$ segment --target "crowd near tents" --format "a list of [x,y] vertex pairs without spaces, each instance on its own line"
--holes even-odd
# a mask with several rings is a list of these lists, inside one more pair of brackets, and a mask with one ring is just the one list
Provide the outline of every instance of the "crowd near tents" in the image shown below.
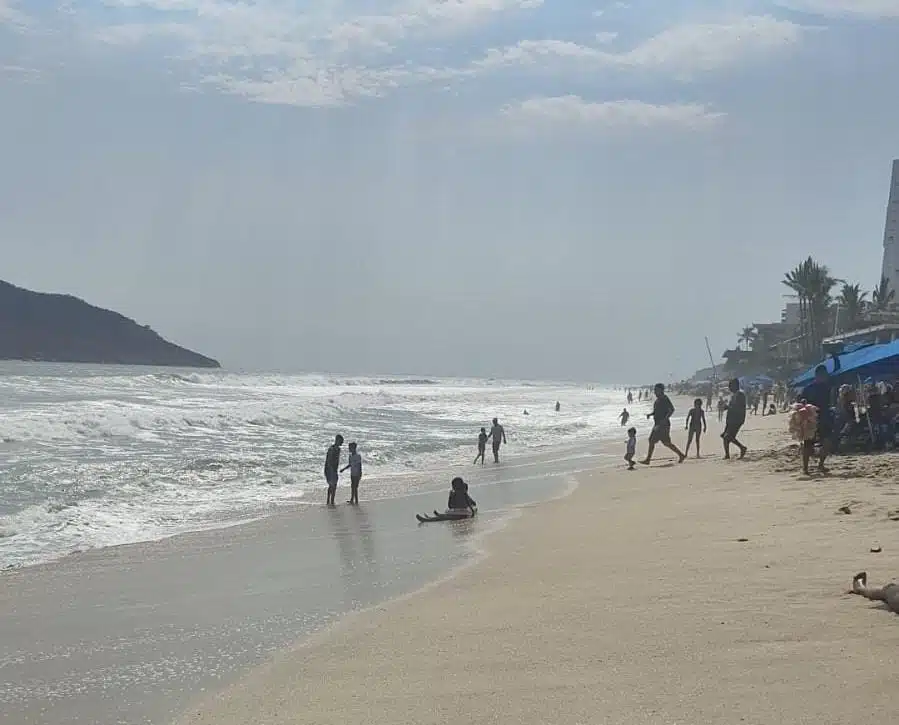
[[837,382],[854,384],[860,380],[866,383],[873,383],[882,381],[891,382],[899,378],[899,339],[889,343],[864,346],[839,355],[840,367],[834,374],[835,363],[833,357],[828,357],[791,380],[790,386],[794,388],[802,388],[813,380],[816,366],[824,364]]

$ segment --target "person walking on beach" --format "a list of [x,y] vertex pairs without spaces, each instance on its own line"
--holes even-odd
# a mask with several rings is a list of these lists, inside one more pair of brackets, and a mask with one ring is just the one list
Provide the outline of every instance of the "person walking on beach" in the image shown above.
[[627,395],[627,402],[629,405],[633,404],[633,395],[631,390],[628,390]]
[[740,450],[740,459],[745,457],[747,448],[737,440],[737,435],[745,422],[747,411],[747,401],[745,393],[740,388],[739,379],[735,378],[729,381],[728,387],[731,393],[730,401],[727,405],[725,427],[722,437],[724,447],[725,459],[730,459],[730,445],[734,443]]
[[479,460],[483,466],[485,462],[485,453],[488,436],[484,427],[482,427],[478,436],[477,446],[478,448],[478,454],[474,460],[474,464],[477,464]]
[[629,419],[630,415],[626,407],[619,416],[620,422],[622,427],[626,425]]
[[726,410],[727,406],[723,398],[719,395],[717,402],[718,420],[719,422],[723,420],[725,410]]
[[[816,438],[819,445],[819,454],[817,470],[821,473],[827,473],[828,469],[824,465],[830,450],[834,429],[834,416],[831,406],[831,397],[834,381],[824,364],[816,366],[814,381],[804,388],[800,396],[801,399],[817,408],[817,423]],[[802,470],[805,475],[809,475],[809,468],[810,460],[814,451],[815,438],[803,442],[802,449]],[[841,369],[841,361],[837,355],[833,353],[834,365],[834,374]]]
[[646,458],[640,461],[643,465],[650,465],[656,444],[660,443],[677,454],[679,463],[683,462],[686,457],[673,443],[670,436],[671,426],[670,419],[675,410],[670,398],[666,395],[664,384],[658,383],[653,387],[656,398],[651,413],[647,414],[647,418],[653,418],[654,425],[649,438],[649,446]]
[[637,433],[636,428],[632,427],[627,430],[628,437],[626,444],[626,452],[624,459],[628,464],[628,470],[633,470],[635,467],[634,459],[636,454],[636,435]]
[[332,506],[335,505],[335,499],[339,476],[339,470],[341,447],[344,441],[342,435],[338,434],[335,438],[335,442],[328,449],[326,455],[324,469],[324,473],[328,488],[326,505]]
[[359,505],[358,490],[362,475],[362,458],[357,449],[357,443],[351,442],[348,446],[349,455],[348,458],[348,463],[341,471],[341,473],[349,469],[351,482],[351,498],[347,503]]
[[691,444],[695,436],[696,444],[696,458],[700,459],[700,443],[701,435],[707,431],[705,413],[702,406],[702,399],[698,398],[694,402],[694,407],[688,412],[685,427],[688,431],[688,439],[684,453],[688,455]]
[[492,421],[492,426],[488,438],[492,439],[492,450],[495,463],[499,463],[499,452],[501,444],[507,443],[505,432],[503,426],[499,424],[498,419],[494,418]]

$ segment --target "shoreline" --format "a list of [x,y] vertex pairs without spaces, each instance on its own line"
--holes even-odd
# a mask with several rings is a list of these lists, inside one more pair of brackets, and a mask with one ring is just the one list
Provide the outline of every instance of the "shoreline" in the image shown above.
[[[150,405],[131,410],[131,386],[143,376],[118,381],[110,401],[121,395],[129,401],[122,411],[107,400],[88,411],[80,408],[94,393],[94,379],[82,370],[73,414],[60,422],[43,414],[38,402],[6,426],[11,437],[0,442],[0,459],[13,484],[0,505],[0,572],[37,565],[98,549],[159,540],[192,532],[228,528],[317,504],[325,495],[320,469],[327,441],[318,436],[328,429],[306,419],[293,419],[293,400],[307,401],[306,388],[259,403],[265,381],[257,381],[238,395],[228,385],[205,393],[205,388],[149,381],[159,397]],[[334,430],[353,430],[362,442],[365,471],[363,495],[372,500],[432,489],[447,470],[466,470],[475,453],[472,432],[458,416],[468,420],[466,409],[482,405],[468,393],[440,387],[438,396],[419,405],[414,390],[400,393],[400,407],[364,386],[333,386],[341,390],[333,400],[329,392],[309,396],[333,419]],[[587,450],[598,440],[619,437],[611,423],[610,402],[616,397],[606,389],[595,401],[582,391],[571,391],[571,405],[561,417],[548,410],[539,415],[525,394],[532,417],[508,412],[515,394],[500,385],[487,405],[498,408],[511,432],[509,453],[515,460],[543,458],[576,440]],[[454,413],[432,421],[426,416],[446,396]],[[66,380],[56,380],[39,394],[67,400],[60,390]],[[539,390],[531,397],[566,400],[561,392]],[[181,391],[189,400],[198,399],[199,410],[184,408]],[[256,413],[259,405],[273,408],[271,416]],[[408,446],[399,432],[409,427]],[[472,470],[473,478],[486,475]],[[354,424],[346,421],[359,413]]]
[[[184,539],[262,525],[269,521],[292,520],[324,507],[325,484],[315,490],[316,499],[298,498],[294,504],[282,506],[272,512],[256,514],[245,519],[224,520],[202,527],[164,534],[159,536],[69,552],[38,562],[0,567],[0,583],[7,577],[42,569],[65,567],[99,560],[131,548],[147,548],[175,539]],[[522,456],[496,466],[491,462],[479,468],[465,463],[463,474],[471,481],[473,475],[480,478],[487,474],[487,479],[474,481],[475,488],[493,485],[506,479],[510,472],[542,465],[567,464],[580,458],[587,461],[585,470],[592,470],[597,464],[596,460],[606,460],[611,454],[611,450],[606,450],[610,441],[599,441],[599,449],[586,454],[578,452],[584,447],[580,444],[551,445],[544,449],[526,451]],[[425,497],[445,496],[446,485],[454,471],[450,466],[368,476],[363,479],[363,485],[378,492],[373,497],[361,499],[363,504],[408,500]],[[418,490],[404,490],[393,495],[381,495],[388,482],[395,479],[419,479],[424,482]],[[338,498],[349,489],[349,475],[342,477],[338,490]],[[516,481],[529,480],[535,476],[519,476]],[[341,500],[336,507],[341,508],[348,504]]]
[[[692,613],[678,605],[683,586],[666,587],[664,581],[672,576],[663,563],[667,558],[677,560],[677,551],[665,547],[655,552],[660,561],[653,562],[626,547],[615,555],[606,547],[593,547],[597,526],[583,510],[587,499],[599,507],[602,524],[617,530],[604,534],[614,549],[618,534],[628,538],[621,524],[646,527],[641,508],[627,512],[639,518],[617,518],[616,509],[620,501],[664,498],[675,508],[682,497],[707,510],[709,506],[695,488],[701,485],[709,497],[719,496],[738,512],[745,496],[753,511],[756,529],[739,533],[688,509],[695,517],[685,532],[683,524],[651,508],[647,509],[679,538],[709,529],[731,534],[726,552],[717,552],[717,557],[732,560],[748,547],[765,548],[765,556],[789,555],[790,545],[805,548],[798,535],[778,534],[771,549],[772,532],[785,523],[765,520],[778,515],[820,528],[822,521],[805,521],[799,513],[810,495],[841,497],[839,492],[825,494],[812,488],[826,478],[789,486],[781,493],[777,482],[784,477],[769,467],[785,443],[786,416],[778,415],[772,419],[749,417],[747,435],[752,454],[747,462],[710,460],[678,466],[663,462],[641,474],[611,470],[577,474],[579,485],[550,501],[520,508],[511,524],[484,532],[477,538],[485,552],[438,580],[367,610],[365,618],[350,616],[287,649],[231,687],[193,705],[178,722],[185,725],[242,723],[254,718],[270,723],[444,722],[451,716],[473,722],[520,721],[525,722],[617,722],[626,717],[634,720],[634,701],[617,714],[604,714],[610,704],[590,691],[580,670],[570,670],[571,681],[552,677],[555,665],[571,666],[571,650],[583,651],[581,639],[592,639],[582,621],[555,621],[531,617],[527,626],[517,630],[518,618],[527,619],[526,603],[538,612],[547,605],[565,609],[567,593],[578,589],[601,611],[620,623],[606,633],[634,649],[647,651],[641,628],[657,629],[660,624],[674,625],[708,606],[709,599],[700,600]],[[889,615],[854,597],[842,608],[840,598],[855,571],[852,565],[835,573],[829,601],[822,599],[814,609],[824,626],[823,605],[838,607],[841,621],[876,627],[878,615],[884,619],[876,634],[889,640],[889,648],[899,644],[899,634],[890,629]],[[564,549],[563,561],[584,559],[582,551],[566,549],[544,531],[554,523],[553,533],[563,538],[568,528],[577,528],[585,536],[584,547],[596,553],[595,568],[607,573],[590,587],[581,580],[572,581],[573,573],[560,566],[538,571],[521,569],[521,559],[537,564]],[[772,610],[778,592],[803,587],[795,571],[760,583],[761,592],[756,597],[750,588],[745,599],[759,598]],[[528,655],[546,663],[543,675],[533,673],[529,667],[516,668],[501,653],[528,641]],[[720,616],[743,616],[752,630],[762,626],[757,613],[742,600],[733,613],[725,603],[726,598],[720,592],[711,599],[713,609],[721,609]],[[728,716],[719,711],[733,700],[709,690],[703,694],[718,715],[714,722],[772,722],[763,718]],[[886,579],[890,559],[878,559],[858,551],[858,567],[866,560],[873,579]],[[890,713],[883,691],[867,691],[864,706],[869,714]],[[884,551],[899,551],[899,528],[880,527]],[[780,621],[784,630],[803,629],[787,635],[786,642],[813,635],[801,621]],[[662,713],[674,718],[670,704],[659,705],[650,714],[637,712],[639,722],[658,722]],[[784,499],[772,508],[755,489],[734,489],[735,479],[764,487],[764,495]],[[611,673],[585,653],[593,681],[606,682]],[[712,425],[706,438],[706,456],[721,457],[720,443]],[[701,581],[703,569],[682,559],[680,565],[700,578],[696,588],[715,591],[715,584]],[[840,718],[828,719],[826,710],[804,696],[796,700],[821,711],[816,722],[837,722]],[[724,576],[728,570],[710,554],[705,573]],[[478,691],[477,705],[452,695],[455,687],[458,692]],[[655,577],[632,581],[631,571],[649,567]],[[816,604],[812,590],[801,600],[787,594],[788,602]],[[543,660],[533,650],[549,648],[557,659]],[[696,710],[677,711],[682,721],[695,721]],[[876,650],[889,672],[887,643]],[[558,528],[559,508],[572,519]],[[536,692],[555,704],[556,710],[547,710]],[[620,597],[615,588],[629,589],[631,596]],[[671,636],[664,628],[654,633],[661,639]],[[568,648],[559,649],[554,639],[566,640]],[[633,669],[634,684],[646,675]],[[667,689],[650,675],[648,684]],[[651,623],[631,613],[635,609],[645,614]],[[573,610],[593,621],[593,613]],[[797,712],[791,722],[807,721]],[[567,695],[560,701],[556,694],[561,688]],[[558,709],[562,701],[577,706]],[[867,631],[855,626],[856,638]],[[452,633],[445,637],[438,622]],[[749,701],[741,696],[735,699],[747,706]],[[325,677],[330,686],[322,687],[320,677]],[[859,664],[863,661],[858,655],[849,659]],[[601,709],[583,710],[585,703]],[[546,589],[539,587],[540,579],[547,580]],[[685,661],[679,664],[689,670],[692,663]],[[862,675],[872,670],[871,666],[860,669]],[[815,548],[802,553],[814,557]],[[416,709],[414,702],[430,703]],[[789,541],[786,552],[781,550],[785,540]],[[860,518],[845,520],[858,525]],[[726,478],[729,488],[717,481]],[[677,485],[687,487],[678,495]],[[826,485],[834,489],[833,478]],[[737,537],[749,540],[738,544]]]
[[[0,721],[46,725],[76,722],[168,722],[189,705],[192,695],[231,684],[281,651],[392,600],[435,585],[483,557],[482,536],[502,528],[526,506],[570,492],[570,472],[584,469],[584,458],[566,458],[553,451],[545,460],[493,469],[496,479],[473,488],[481,508],[478,518],[455,525],[416,525],[412,501],[430,492],[330,509],[321,506],[232,528],[190,533],[154,542],[101,549],[52,563],[5,572],[0,600],[0,678],[16,685],[0,689]],[[593,452],[589,466],[604,465],[603,454]],[[440,489],[431,505],[444,502],[445,490]]]

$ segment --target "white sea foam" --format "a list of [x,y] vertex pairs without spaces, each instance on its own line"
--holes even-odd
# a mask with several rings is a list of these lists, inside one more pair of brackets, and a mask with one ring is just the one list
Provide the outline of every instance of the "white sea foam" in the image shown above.
[[[0,568],[47,561],[80,550],[146,540],[253,519],[305,502],[319,504],[323,453],[337,431],[358,442],[365,461],[366,496],[400,495],[429,484],[426,472],[471,464],[478,428],[497,415],[507,427],[513,456],[565,442],[621,435],[615,419],[622,405],[622,391],[571,385],[377,376],[271,375],[3,363],[0,374]],[[562,402],[562,412],[552,410],[556,399]]]

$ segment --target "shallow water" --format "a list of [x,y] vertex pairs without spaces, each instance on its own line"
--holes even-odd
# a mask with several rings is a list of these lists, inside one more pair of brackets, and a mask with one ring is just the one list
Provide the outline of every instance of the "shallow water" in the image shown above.
[[[0,569],[44,562],[72,553],[249,521],[308,504],[319,505],[322,495],[321,469],[325,450],[336,432],[358,442],[366,466],[362,497],[372,500],[443,487],[442,472],[454,465],[464,474],[472,461],[478,428],[497,415],[507,428],[509,461],[560,445],[621,435],[616,418],[623,405],[624,391],[566,384],[408,378],[246,374],[129,367],[18,363],[1,363],[0,378]],[[552,410],[557,399],[563,405],[560,413]]]
[[242,526],[192,533],[155,542],[106,549],[0,575],[0,721],[20,725],[60,725],[74,723],[167,723],[199,696],[228,684],[278,651],[336,621],[339,616],[414,590],[471,558],[478,536],[501,522],[515,506],[561,494],[570,487],[574,474],[612,460],[568,447],[512,464],[473,471],[471,492],[479,504],[479,515],[471,521],[416,524],[413,513],[443,507],[446,491],[427,492],[333,508],[309,507]]

